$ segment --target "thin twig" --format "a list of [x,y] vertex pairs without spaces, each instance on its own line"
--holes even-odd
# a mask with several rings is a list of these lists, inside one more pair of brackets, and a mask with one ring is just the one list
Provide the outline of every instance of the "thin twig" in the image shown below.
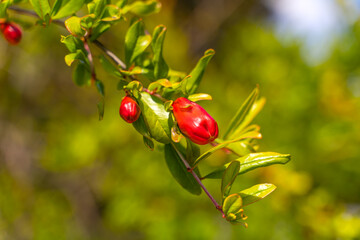
[[187,169],[193,176],[197,182],[207,195],[213,203],[217,210],[219,210],[224,216],[224,212],[222,211],[222,207],[218,204],[214,197],[211,195],[203,184],[200,179],[195,172],[196,171],[193,171],[190,165],[182,154],[176,147],[173,143],[171,143],[173,147],[184,164]]
[[96,40],[94,40],[93,43],[98,47],[113,61],[124,70],[128,69],[127,68],[124,62],[119,58],[112,52],[103,45],[100,41]]

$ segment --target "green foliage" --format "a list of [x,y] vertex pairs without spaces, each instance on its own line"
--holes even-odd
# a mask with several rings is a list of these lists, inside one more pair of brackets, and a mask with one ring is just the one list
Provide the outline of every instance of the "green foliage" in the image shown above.
[[182,187],[191,193],[196,195],[200,195],[201,194],[201,190],[200,186],[196,181],[192,175],[185,166],[181,159],[180,155],[181,153],[181,156],[186,156],[183,151],[179,150],[181,149],[179,145],[178,145],[177,149],[175,149],[173,144],[166,144],[164,150],[165,157],[166,163],[172,175]]

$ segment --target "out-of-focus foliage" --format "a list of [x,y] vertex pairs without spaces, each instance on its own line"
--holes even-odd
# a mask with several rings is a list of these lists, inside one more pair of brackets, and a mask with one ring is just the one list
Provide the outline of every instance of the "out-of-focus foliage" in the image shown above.
[[[98,74],[107,85],[106,108],[103,121],[99,122],[96,107],[99,97],[92,89],[76,87],[71,80],[71,73],[62,58],[68,52],[57,37],[67,31],[52,25],[46,28],[36,27],[26,30],[20,46],[12,47],[0,40],[0,239],[359,239],[360,231],[360,23],[356,22],[332,48],[332,53],[325,62],[317,66],[309,66],[301,57],[298,44],[283,45],[269,25],[257,14],[248,18],[237,18],[216,30],[219,35],[213,45],[204,47],[214,47],[217,53],[209,65],[199,89],[211,94],[214,101],[203,104],[224,129],[233,115],[257,83],[262,94],[268,100],[256,121],[262,128],[261,151],[289,152],[294,160],[285,167],[268,167],[250,174],[238,176],[231,190],[237,192],[260,182],[273,182],[278,188],[270,198],[245,208],[249,229],[228,225],[215,210],[205,195],[194,196],[187,193],[172,178],[157,144],[151,155],[147,147],[140,148],[132,146],[143,146],[142,138],[117,115],[122,96],[116,90],[117,80],[99,69]],[[162,13],[146,19],[150,29],[163,22],[168,28],[164,49],[164,57],[169,67],[175,66],[189,72],[198,58],[192,57],[189,50],[191,44],[180,25],[174,1],[164,1]],[[119,24],[100,38],[120,56],[124,56],[123,43],[119,43],[127,26]],[[210,171],[214,168],[214,158],[228,160],[225,152],[219,151],[199,164]],[[218,186],[220,180],[209,179],[204,181],[209,190],[221,198]],[[33,18],[17,17],[18,23],[35,22]],[[100,53],[94,49],[95,61],[100,66]],[[251,8],[246,3],[242,9]]]

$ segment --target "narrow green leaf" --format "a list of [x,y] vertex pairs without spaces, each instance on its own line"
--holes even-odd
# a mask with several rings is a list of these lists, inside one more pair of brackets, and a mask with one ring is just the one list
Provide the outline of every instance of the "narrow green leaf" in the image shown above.
[[51,16],[52,16],[56,15],[61,8],[64,4],[70,1],[71,0],[56,0],[53,5],[51,12]]
[[93,12],[92,12],[97,18],[101,18],[103,12],[107,3],[107,0],[93,0],[94,4],[93,8]]
[[148,69],[137,66],[132,69],[128,71],[126,70],[120,70],[121,73],[127,76],[136,75],[145,75],[150,73],[150,70]]
[[246,206],[260,200],[264,198],[276,189],[276,186],[272,184],[266,183],[262,184],[260,184],[253,186],[238,193],[242,198],[243,202],[243,206]]
[[[58,19],[66,17],[71,15],[75,13],[81,9],[85,2],[85,0],[71,0],[67,1],[63,1],[66,3],[63,3],[60,9],[56,11],[55,12],[53,7],[52,15],[52,19]],[[54,7],[56,6],[56,3],[55,2]]]
[[[191,193],[196,195],[200,195],[201,193],[201,188],[199,184],[198,184],[193,176],[190,172],[188,172],[177,152],[171,144],[166,144],[164,150],[165,158],[166,162],[171,174],[182,187]],[[180,149],[178,149],[185,157],[184,152],[184,151]]]
[[260,167],[264,167],[269,166],[275,164],[285,164],[291,160],[291,155],[289,154],[281,154],[273,152],[261,152],[257,153],[251,153],[243,157],[236,159],[237,162],[238,160],[241,164],[241,168],[238,174],[242,174]]
[[99,121],[103,120],[104,114],[105,104],[104,99],[103,97],[97,105],[99,118]]
[[243,202],[241,197],[239,194],[235,193],[236,194],[232,194],[225,198],[223,202],[223,206],[222,208],[225,215],[226,216],[227,216],[231,213],[235,214],[240,211],[243,205]]
[[226,139],[228,138],[228,135],[237,129],[245,118],[251,109],[257,97],[259,92],[259,88],[257,87],[256,87],[242,105],[233,118],[230,123],[228,128],[225,133],[223,138]]
[[76,84],[76,85],[81,86],[85,85],[89,85],[89,84],[91,80],[91,74],[89,69],[87,65],[81,62],[77,62],[79,63],[74,67],[73,74],[73,79]]
[[33,8],[37,14],[41,19],[45,20],[45,16],[48,14],[50,14],[51,10],[48,0],[29,0],[29,1],[33,7]]
[[65,25],[67,29],[72,35],[80,37],[81,36],[85,36],[83,35],[87,32],[81,27],[81,18],[74,16],[69,18],[65,21]]
[[0,19],[5,18],[7,18],[7,9],[10,5],[11,4],[10,0],[6,0],[8,1],[4,1],[0,2]]
[[162,102],[158,98],[154,97],[149,94],[145,92],[141,92],[141,97],[138,101],[145,121],[147,125],[152,138],[161,143],[167,144],[167,143],[171,142],[171,127],[173,124],[170,117],[170,113],[166,111]]
[[131,57],[130,62],[134,62],[134,61],[137,57],[143,53],[150,44],[152,39],[150,35],[142,35],[144,36],[139,36],[136,42],[136,44],[134,48],[133,53]]
[[215,53],[216,52],[212,49],[207,49],[209,50],[205,51],[204,55],[198,62],[194,69],[189,74],[191,77],[187,80],[186,91],[188,94],[192,94],[196,92],[197,88],[198,88],[205,71],[205,69],[207,66],[209,62]]
[[103,82],[99,80],[96,80],[95,83],[96,88],[98,92],[99,92],[102,97],[106,96],[105,95],[105,91]]
[[212,100],[212,98],[209,94],[203,93],[196,93],[198,94],[193,94],[189,96],[188,97],[189,100],[194,102],[202,100]]
[[150,133],[148,129],[148,126],[146,124],[142,114],[140,114],[139,118],[134,122],[132,124],[135,129],[142,135],[148,138],[151,138]]
[[[273,152],[261,152],[257,153],[251,153],[243,157],[234,160],[240,162],[240,166],[239,174],[242,174],[255,169],[257,168],[264,167],[276,164],[285,164],[291,160],[291,156],[288,154],[281,154]],[[225,169],[226,166],[219,169],[212,172],[203,177],[203,178],[214,179],[220,179],[224,173]]]
[[157,1],[153,0],[148,0],[150,1],[137,1],[123,8],[124,13],[128,12],[128,11],[140,16],[145,16],[159,12],[161,8],[161,3]]
[[65,44],[65,45],[71,53],[73,53],[77,51],[79,49],[85,51],[84,49],[84,45],[82,41],[78,38],[75,37],[71,35],[67,35],[69,36],[61,36],[61,42]]
[[195,166],[201,161],[205,159],[218,150],[224,148],[231,143],[237,142],[248,138],[257,139],[261,138],[261,134],[257,132],[248,132],[236,139],[231,140],[223,142],[219,144],[205,152],[198,158],[196,160],[194,164]]
[[120,8],[124,8],[126,5],[128,1],[126,0],[118,0],[116,3],[116,5]]
[[142,24],[143,24],[141,20],[137,20],[131,25],[127,32],[125,36],[125,62],[127,66],[129,66],[132,58],[133,53],[139,37],[140,36],[144,34],[143,32],[143,28]]
[[258,114],[262,109],[265,104],[266,101],[265,98],[260,98],[259,100],[255,101],[250,110],[245,117],[241,123],[235,128],[234,129],[232,134],[230,134],[228,138],[233,138],[245,130],[247,127],[253,120]]
[[221,189],[222,197],[224,198],[228,196],[231,189],[231,187],[237,176],[240,169],[240,163],[236,161],[232,161],[228,166],[226,169],[222,178]]
[[166,27],[162,25],[158,25],[154,30],[153,35],[152,47],[154,54],[153,59],[154,71],[154,75],[155,79],[158,79],[167,78],[169,70],[169,68],[165,61],[163,57],[163,46],[166,33]]

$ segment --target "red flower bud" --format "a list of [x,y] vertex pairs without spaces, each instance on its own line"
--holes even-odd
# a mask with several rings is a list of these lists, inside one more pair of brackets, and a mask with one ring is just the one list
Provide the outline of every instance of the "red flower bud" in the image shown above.
[[15,45],[19,43],[21,39],[22,33],[19,27],[16,25],[12,23],[8,23],[6,22],[1,24],[1,30],[3,33],[4,37],[10,44]]
[[218,126],[215,120],[199,105],[185,98],[181,97],[176,99],[172,105],[173,107],[173,113],[177,122],[178,126],[182,133],[192,141],[197,144],[203,145],[209,143],[213,141],[217,138],[218,134]]
[[141,112],[140,108],[136,101],[132,98],[128,96],[125,96],[122,100],[119,111],[120,116],[126,121],[126,122],[131,123],[135,122],[139,117]]

